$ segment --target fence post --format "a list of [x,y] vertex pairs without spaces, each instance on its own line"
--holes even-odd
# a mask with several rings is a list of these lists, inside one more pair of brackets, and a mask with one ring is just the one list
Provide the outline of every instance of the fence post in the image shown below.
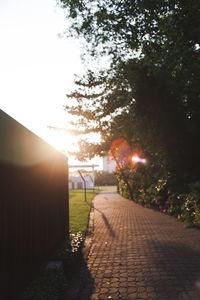
[[84,183],[84,189],[85,199],[85,203],[87,201],[86,190],[86,182],[80,170],[78,170],[78,172],[80,175]]

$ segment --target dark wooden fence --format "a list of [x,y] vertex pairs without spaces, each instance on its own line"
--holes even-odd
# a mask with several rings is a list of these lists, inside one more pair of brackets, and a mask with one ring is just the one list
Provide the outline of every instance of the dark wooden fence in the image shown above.
[[59,244],[63,239],[69,228],[68,223],[68,176],[67,159],[61,154],[55,150],[42,140],[0,110],[0,299],[17,299],[20,294],[29,282],[37,273],[42,263],[47,261],[52,252]]

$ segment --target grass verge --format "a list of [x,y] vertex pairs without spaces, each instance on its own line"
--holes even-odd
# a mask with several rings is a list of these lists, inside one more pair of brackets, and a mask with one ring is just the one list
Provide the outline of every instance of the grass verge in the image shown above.
[[87,230],[88,220],[91,207],[92,203],[92,199],[93,199],[95,195],[99,193],[99,190],[87,190],[86,197],[87,195],[87,201],[85,201],[84,196],[84,190],[70,190],[69,193],[69,222],[70,232],[74,234],[78,233],[79,231],[84,237]]
[[113,191],[117,192],[117,186],[102,186],[98,187],[100,191]]

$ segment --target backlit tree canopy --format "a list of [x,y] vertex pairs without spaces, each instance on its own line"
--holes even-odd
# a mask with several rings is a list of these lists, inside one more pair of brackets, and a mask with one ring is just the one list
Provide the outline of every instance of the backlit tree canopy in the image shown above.
[[[77,89],[69,95],[66,110],[80,118],[76,123],[78,130],[88,132],[101,132],[101,143],[81,141],[81,150],[79,154],[79,158],[105,153],[113,141],[120,137],[125,138],[131,146],[141,150],[144,155],[149,157],[153,167],[158,166],[159,172],[168,171],[183,177],[199,177],[199,164],[198,157],[200,149],[199,145],[200,113],[200,21],[200,2],[196,0],[187,1],[157,0],[101,0],[97,1],[83,0],[59,0],[64,9],[70,22],[69,34],[86,40],[86,53],[91,56],[93,61],[103,65],[95,68],[88,64],[88,72],[84,77],[76,79]],[[102,62],[102,56],[107,60],[106,67]]]

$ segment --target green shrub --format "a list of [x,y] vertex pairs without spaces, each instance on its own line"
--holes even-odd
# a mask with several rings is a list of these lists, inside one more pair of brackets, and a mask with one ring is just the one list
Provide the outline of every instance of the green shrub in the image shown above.
[[[132,170],[132,172],[125,170],[128,181],[132,189],[134,197],[135,202],[142,205],[146,207],[153,208],[161,211],[161,212],[170,214],[190,225],[200,227],[200,181],[195,182],[190,184],[186,184],[178,182],[175,176],[173,178],[169,173],[164,176],[160,177],[151,177],[151,173],[143,167],[139,167],[139,168]],[[126,182],[122,179],[124,178],[119,173],[117,177],[119,188],[119,193],[126,198],[131,198]]]
[[81,256],[81,249],[83,244],[84,238],[81,232],[77,232],[79,233],[73,234],[71,233],[68,239],[66,239],[61,247],[57,250],[56,254],[56,258],[57,260],[61,260],[63,263],[66,274],[69,272],[73,271],[73,268],[75,271],[75,267]]

